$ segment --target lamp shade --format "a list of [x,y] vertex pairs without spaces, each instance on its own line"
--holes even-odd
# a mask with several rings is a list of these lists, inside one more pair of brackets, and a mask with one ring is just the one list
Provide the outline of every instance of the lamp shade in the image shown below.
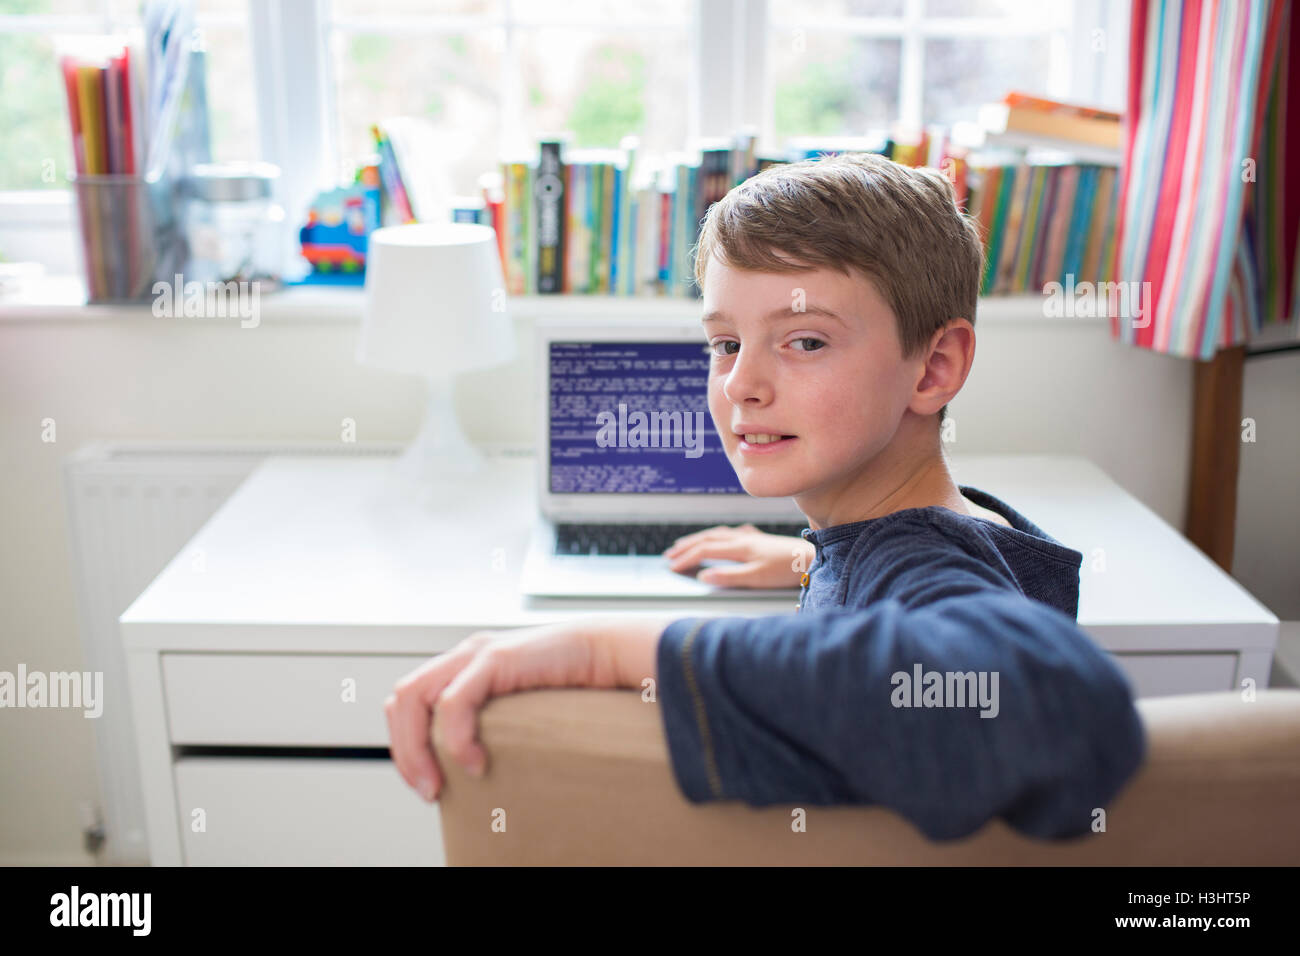
[[495,230],[483,225],[460,223],[412,224],[377,229],[370,234],[366,260],[365,307],[356,359],[364,364],[437,378],[508,362],[516,355]]

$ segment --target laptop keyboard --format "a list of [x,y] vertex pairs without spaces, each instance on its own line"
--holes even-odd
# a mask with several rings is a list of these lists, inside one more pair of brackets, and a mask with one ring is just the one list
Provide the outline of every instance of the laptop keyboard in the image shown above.
[[[699,524],[634,524],[624,523],[602,524],[578,523],[556,523],[556,555],[658,556],[678,538],[717,525]],[[764,532],[798,538],[807,524],[786,522],[782,523],[754,523],[755,527]]]

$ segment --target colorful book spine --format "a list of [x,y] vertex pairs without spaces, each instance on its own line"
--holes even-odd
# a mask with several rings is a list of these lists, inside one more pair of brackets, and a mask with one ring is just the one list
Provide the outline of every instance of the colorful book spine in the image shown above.
[[1029,200],[1033,171],[1032,167],[1025,166],[1017,170],[1014,185],[1014,190],[1009,200],[1004,226],[1005,232],[999,255],[993,293],[1010,292],[1021,233],[1021,224],[1026,218],[1026,208]]
[[537,219],[534,199],[536,192],[536,179],[537,171],[535,163],[530,162],[524,165],[523,174],[523,192],[525,209],[523,228],[523,267],[525,278],[525,294],[532,295],[537,294],[537,244],[538,238]]
[[139,129],[137,107],[134,101],[129,48],[124,47],[120,55],[114,58],[118,71],[118,92],[121,99],[121,118],[124,146],[124,162],[123,173],[133,176],[137,170],[136,158],[139,147],[137,140]]
[[[80,111],[86,165],[84,173],[89,177],[107,174],[102,146],[104,131],[103,115],[100,109],[101,99],[98,88],[98,71],[95,66],[81,65],[76,68],[78,107]],[[88,186],[79,193],[79,200],[84,204],[83,213],[90,227],[92,249],[88,279],[90,296],[95,299],[112,297],[107,259],[107,245],[104,241],[103,212],[99,199],[100,191]]]
[[639,143],[636,137],[625,137],[620,146],[626,157],[620,181],[619,224],[615,241],[617,252],[614,272],[617,281],[611,285],[619,295],[631,295],[635,293],[634,258],[635,222],[633,215],[633,188]]
[[1083,244],[1091,215],[1091,202],[1095,186],[1098,167],[1091,165],[1079,166],[1078,180],[1071,212],[1069,232],[1064,252],[1059,282],[1066,282],[1068,278],[1076,282],[1082,279],[1081,271]]
[[110,174],[119,174],[125,172],[125,143],[121,135],[122,127],[122,112],[119,92],[121,87],[119,68],[115,62],[110,61],[108,65],[100,68],[100,89],[106,120],[106,130],[111,131],[105,138],[107,157],[107,169]]
[[1082,277],[1086,279],[1099,277],[1101,269],[1102,248],[1108,215],[1108,197],[1112,196],[1116,179],[1115,170],[1107,168],[1100,173],[1097,193],[1090,217],[1090,224],[1082,268]]
[[634,278],[633,295],[657,295],[659,263],[657,238],[661,206],[659,192],[652,181],[638,192],[634,213],[636,226]]
[[674,295],[671,283],[672,263],[674,252],[673,237],[673,226],[675,214],[675,169],[669,164],[661,174],[659,188],[660,193],[659,256],[659,287],[662,293],[667,296]]
[[527,295],[526,246],[531,204],[528,200],[527,183],[527,162],[506,162],[503,167],[503,179],[505,191],[505,221],[506,247],[505,276],[509,295]]
[[582,205],[578,214],[578,232],[572,244],[577,258],[578,289],[588,294],[596,290],[590,285],[594,267],[591,255],[595,249],[595,236],[593,226],[597,196],[597,170],[588,162],[582,165],[581,182]]
[[687,204],[690,216],[685,232],[682,237],[683,245],[683,273],[684,283],[683,294],[688,297],[699,297],[700,291],[694,275],[693,252],[699,241],[702,214],[699,189],[700,165],[694,164],[687,167]]
[[540,144],[539,164],[536,182],[536,206],[538,251],[536,283],[538,294],[559,294],[563,289],[565,277],[564,263],[566,212],[565,175],[561,141],[549,140]]
[[1049,226],[1049,240],[1045,248],[1044,258],[1038,270],[1035,287],[1040,289],[1049,282],[1061,281],[1066,244],[1073,217],[1075,192],[1078,186],[1080,170],[1077,166],[1062,167],[1058,172],[1057,192],[1054,198],[1052,216]]
[[1037,217],[1036,232],[1030,264],[1022,291],[1033,291],[1039,288],[1038,277],[1045,268],[1049,250],[1057,221],[1056,210],[1062,184],[1063,167],[1047,167],[1046,172],[1046,181],[1042,205]]
[[587,201],[584,215],[585,219],[584,240],[586,251],[586,273],[584,279],[584,287],[588,293],[594,294],[599,292],[598,277],[601,240],[600,225],[604,191],[604,169],[601,163],[592,162],[587,169]]
[[582,188],[582,175],[587,166],[567,163],[564,168],[564,293],[585,293],[586,288],[579,278],[582,261],[582,247],[578,241],[578,211],[584,202],[585,192]]
[[506,257],[504,241],[504,197],[500,189],[498,174],[489,173],[482,177],[482,194],[487,215],[486,224],[490,225],[496,233],[499,256],[504,274]]
[[608,261],[607,292],[614,294],[618,292],[620,278],[618,267],[621,254],[622,203],[624,188],[623,178],[626,172],[617,165],[612,165],[612,184],[610,198],[609,230],[607,239],[609,252]]
[[391,140],[383,134],[378,125],[371,124],[371,132],[376,144],[376,149],[380,156],[380,172],[386,198],[393,213],[399,224],[414,222],[415,219],[407,192],[404,185]]
[[1022,221],[1019,246],[1014,264],[1009,291],[1016,293],[1025,291],[1028,286],[1028,274],[1032,260],[1034,244],[1041,226],[1041,212],[1044,203],[1048,173],[1048,167],[1036,166],[1033,171],[1025,215]]
[[985,261],[984,272],[980,291],[983,296],[992,292],[996,282],[999,259],[1002,247],[1008,208],[1015,185],[1017,171],[1015,167],[1004,167],[999,169],[985,201],[991,206],[988,229],[985,239]]

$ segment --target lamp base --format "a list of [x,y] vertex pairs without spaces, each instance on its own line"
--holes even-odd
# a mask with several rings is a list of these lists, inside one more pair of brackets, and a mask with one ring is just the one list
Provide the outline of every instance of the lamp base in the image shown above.
[[452,399],[452,381],[445,379],[434,379],[429,382],[429,393],[424,420],[420,431],[394,464],[395,471],[409,482],[423,486],[450,479],[460,479],[477,474],[485,467],[484,455],[464,436]]

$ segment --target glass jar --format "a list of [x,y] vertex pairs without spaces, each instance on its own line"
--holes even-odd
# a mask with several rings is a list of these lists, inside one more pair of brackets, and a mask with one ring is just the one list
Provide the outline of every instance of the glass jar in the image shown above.
[[271,199],[280,171],[273,163],[202,163],[191,167],[180,184],[184,208],[183,220],[189,255],[185,278],[205,282],[279,280],[277,252],[285,211]]

